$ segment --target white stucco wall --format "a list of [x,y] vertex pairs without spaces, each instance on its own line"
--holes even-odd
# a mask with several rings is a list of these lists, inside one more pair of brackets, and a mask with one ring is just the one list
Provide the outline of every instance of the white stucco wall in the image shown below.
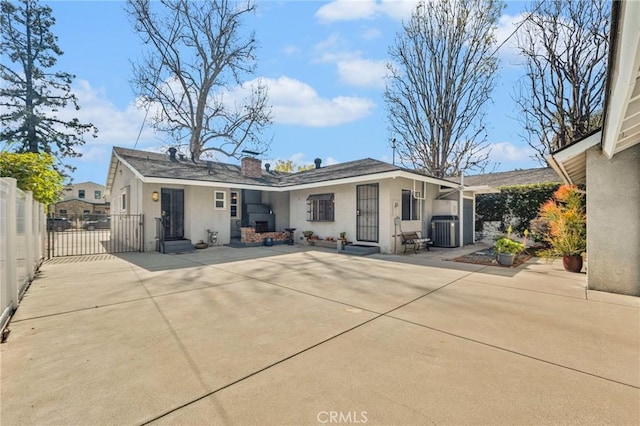
[[262,203],[270,206],[275,215],[275,231],[282,231],[286,228],[289,228],[290,220],[290,216],[289,193],[262,191]]
[[640,144],[616,154],[611,161],[601,154],[599,146],[587,151],[587,250],[588,262],[587,281],[589,289],[640,296]]
[[[341,232],[346,232],[348,240],[358,244],[356,237],[356,190],[357,184],[346,184],[329,186],[306,190],[292,191],[290,198],[290,220],[291,226],[296,228],[296,241],[299,242],[303,231],[311,230],[322,238],[330,236],[337,238]],[[402,195],[402,189],[413,190],[413,181],[409,179],[398,178],[379,181],[362,182],[361,184],[379,183],[379,243],[363,242],[363,244],[380,246],[381,253],[393,253],[394,249],[401,250],[400,239],[394,245],[394,236],[401,231],[414,231],[419,230],[426,233],[431,214],[431,200],[437,196],[439,186],[427,183],[423,189],[421,182],[416,182],[416,190],[424,193],[427,200],[421,203],[421,220],[402,221],[400,226],[396,227],[394,217],[401,217]],[[310,194],[334,193],[335,209],[335,222],[307,222],[307,199]]]
[[[162,188],[184,189],[184,236],[194,243],[207,238],[207,228],[218,232],[218,244],[227,244],[230,240],[230,212],[229,208],[230,196],[230,190],[226,188],[198,187],[194,186],[155,184],[143,184],[129,169],[118,167],[115,174],[110,196],[113,214],[144,214],[144,251],[156,251],[156,218],[161,217],[161,200],[155,203],[152,199],[152,192],[157,191],[160,195]],[[214,209],[214,191],[223,191],[226,195],[225,209]],[[122,208],[122,194],[127,194],[126,208]]]
[[[218,244],[228,244],[230,240],[230,229],[229,222],[230,214],[229,210],[230,190],[223,188],[213,188],[192,186],[185,188],[185,237],[196,243],[200,240],[206,241],[207,235],[207,229],[218,232]],[[226,193],[225,209],[216,209],[214,206],[214,191],[221,191]]]
[[[301,242],[302,234],[305,231],[310,230],[322,238],[331,237],[338,238],[340,232],[347,232],[347,238],[351,241],[355,241],[356,232],[355,213],[356,208],[355,191],[356,185],[350,184],[348,185],[336,185],[306,190],[291,191],[289,198],[290,204],[289,211],[290,223],[291,227],[296,228],[295,237],[297,242]],[[331,222],[311,222],[307,221],[307,199],[310,194],[334,193],[334,213],[335,221]]]

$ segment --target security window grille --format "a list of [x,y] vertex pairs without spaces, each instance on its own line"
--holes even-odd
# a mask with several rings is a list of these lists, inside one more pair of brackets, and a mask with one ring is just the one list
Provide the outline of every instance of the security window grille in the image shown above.
[[419,200],[413,197],[411,190],[402,190],[402,220],[420,220]]
[[85,198],[85,190],[78,190],[78,198],[83,199]]
[[101,192],[100,190],[96,190],[95,192],[94,190],[94,199],[101,199]]
[[310,195],[307,199],[307,221],[334,221],[334,193],[327,193],[325,194],[316,194]]
[[225,204],[226,198],[226,193],[221,191],[215,191],[214,200],[214,205],[215,209],[224,209],[226,208]]

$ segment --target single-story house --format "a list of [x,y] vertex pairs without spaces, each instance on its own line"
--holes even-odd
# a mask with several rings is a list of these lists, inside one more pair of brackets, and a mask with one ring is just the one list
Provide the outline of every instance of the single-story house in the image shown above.
[[213,233],[217,244],[229,244],[233,238],[248,242],[269,236],[278,240],[286,229],[295,228],[294,239],[299,243],[304,231],[311,230],[321,238],[337,238],[342,231],[352,243],[378,247],[382,253],[395,253],[401,248],[400,232],[421,231],[425,237],[431,233],[431,220],[434,215],[457,216],[458,223],[438,232],[452,232],[457,246],[474,242],[475,188],[461,186],[448,180],[436,178],[370,158],[322,167],[318,159],[314,169],[290,174],[276,172],[256,158],[244,157],[239,165],[209,161],[193,162],[178,154],[173,147],[165,154],[115,147],[112,152],[106,187],[112,214],[143,214],[145,219],[142,234],[144,251],[168,252],[157,241],[186,239],[187,244],[208,240]]
[[622,1],[612,3],[611,36],[603,128],[553,153],[549,158],[549,162],[566,183],[586,185],[587,199],[587,246],[588,260],[587,283],[589,289],[640,296],[640,27],[638,19],[640,15],[640,1]]

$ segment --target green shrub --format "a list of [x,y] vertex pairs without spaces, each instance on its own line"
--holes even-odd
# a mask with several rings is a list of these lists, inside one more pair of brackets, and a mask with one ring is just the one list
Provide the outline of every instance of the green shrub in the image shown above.
[[514,254],[515,255],[523,251],[525,247],[522,243],[518,242],[506,237],[504,237],[496,241],[495,245],[495,249],[496,253]]
[[561,184],[555,183],[545,183],[541,184],[523,185],[500,187],[500,193],[494,194],[482,194],[477,196],[476,201],[476,215],[483,221],[501,221],[500,229],[504,232],[511,223],[514,230],[520,234],[530,227],[530,221],[537,217],[539,209],[553,194]]

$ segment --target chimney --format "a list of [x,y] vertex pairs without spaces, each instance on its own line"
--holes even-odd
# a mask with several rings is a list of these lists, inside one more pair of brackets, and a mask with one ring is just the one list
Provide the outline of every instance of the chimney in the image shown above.
[[241,160],[241,172],[243,176],[248,177],[254,178],[258,178],[262,177],[262,164],[261,160],[255,158],[249,157],[243,157]]
[[315,165],[315,169],[320,169],[321,167],[322,160],[320,158],[316,158],[314,161]]
[[168,149],[169,153],[170,159],[172,162],[176,162],[178,161],[176,157],[177,148],[172,147]]

